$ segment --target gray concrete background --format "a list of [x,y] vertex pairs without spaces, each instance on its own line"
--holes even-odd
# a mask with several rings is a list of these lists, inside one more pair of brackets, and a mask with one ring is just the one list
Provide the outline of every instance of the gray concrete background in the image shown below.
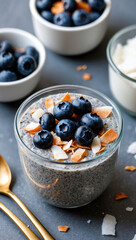
[[[114,237],[106,237],[101,235],[101,226],[103,217],[103,213],[108,213],[114,215],[117,220],[116,235],[115,239],[120,240],[132,240],[136,231],[136,172],[132,173],[124,170],[125,165],[136,165],[136,161],[133,156],[127,154],[127,146],[136,139],[136,119],[128,115],[122,110],[121,110],[125,125],[124,130],[124,134],[120,150],[120,153],[116,167],[115,175],[112,182],[105,192],[94,202],[84,207],[77,209],[66,210],[53,207],[45,203],[26,183],[21,166],[18,154],[17,145],[14,137],[13,126],[13,122],[15,113],[20,104],[23,100],[12,103],[0,103],[0,152],[6,159],[11,167],[13,178],[12,185],[12,189],[22,200],[52,234],[56,240],[110,240]],[[41,79],[36,91],[49,86],[68,83],[87,86],[98,90],[106,94],[112,99],[112,96],[109,89],[108,80],[107,62],[105,52],[107,44],[111,36],[117,31],[123,27],[136,23],[135,13],[136,9],[136,0],[112,0],[112,12],[110,18],[109,27],[105,38],[101,44],[93,51],[78,57],[66,57],[55,54],[47,50],[47,59]],[[33,33],[32,23],[28,5],[28,0],[18,1],[20,0],[0,0],[0,27],[16,27]],[[11,220],[2,212],[0,212],[0,240],[25,240],[26,238]],[[40,237],[36,230],[25,215],[13,201],[5,196],[0,195],[0,200],[33,230]],[[92,80],[86,82],[82,80],[82,72],[77,72],[76,67],[81,64],[87,64],[88,68],[87,71],[93,75]],[[128,199],[117,202],[114,199],[114,195],[122,191],[129,195]],[[60,233],[57,229],[57,225],[67,225],[71,227],[68,233]],[[126,212],[125,207],[134,207],[134,212]],[[86,220],[91,219],[92,223],[88,224]]]

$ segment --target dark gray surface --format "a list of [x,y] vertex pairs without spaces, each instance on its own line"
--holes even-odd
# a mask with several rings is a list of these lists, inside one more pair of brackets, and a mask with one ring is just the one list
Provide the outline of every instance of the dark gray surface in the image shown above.
[[[56,240],[94,240],[115,239],[112,237],[105,237],[101,235],[101,226],[103,217],[103,213],[108,213],[113,215],[117,218],[116,239],[121,240],[131,240],[136,232],[136,186],[136,173],[127,172],[123,169],[127,165],[136,165],[136,161],[133,156],[126,153],[128,145],[136,139],[136,120],[122,111],[125,126],[124,131],[124,135],[120,149],[120,153],[116,167],[114,179],[106,191],[95,201],[89,205],[78,209],[68,210],[56,208],[48,205],[38,196],[33,191],[26,183],[21,166],[18,154],[17,145],[14,136],[13,123],[15,112],[22,101],[12,103],[0,103],[0,152],[8,162],[11,168],[13,177],[12,185],[12,189],[24,202],[43,224],[52,234]],[[135,0],[112,0],[112,11],[108,31],[104,40],[97,49],[84,55],[76,57],[66,57],[57,55],[47,50],[47,59],[39,85],[35,91],[52,85],[69,83],[72,84],[82,85],[94,88],[106,94],[112,98],[109,88],[108,79],[107,63],[105,53],[106,46],[111,36],[121,28],[135,23],[135,16],[136,4]],[[28,0],[18,1],[20,0],[0,0],[0,27],[15,27],[23,29],[33,33],[31,18],[28,6]],[[26,239],[22,233],[4,213],[0,211],[0,240],[22,240]],[[4,196],[0,195],[0,200],[37,233],[33,226],[24,214],[12,200]],[[76,67],[81,64],[88,64],[87,72],[91,73],[93,77],[92,80],[84,82],[82,79],[82,72],[77,72]],[[129,195],[128,199],[117,202],[114,199],[114,195],[122,191]],[[65,233],[60,233],[57,229],[57,225],[66,225],[70,226],[69,232]],[[129,206],[134,208],[134,212],[126,212],[125,208]],[[87,220],[92,219],[92,223],[88,224]]]

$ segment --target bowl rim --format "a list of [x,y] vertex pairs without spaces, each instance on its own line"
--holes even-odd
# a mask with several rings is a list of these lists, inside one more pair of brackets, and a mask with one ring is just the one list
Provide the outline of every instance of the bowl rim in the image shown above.
[[21,112],[26,105],[32,100],[33,100],[38,96],[49,91],[50,91],[62,88],[63,89],[68,89],[70,88],[77,89],[81,88],[77,85],[72,85],[62,84],[64,85],[60,85],[52,86],[47,88],[41,89],[43,90],[38,91],[27,98],[20,106],[17,111],[15,115],[14,122],[14,131],[17,142],[18,144],[18,141],[26,152],[30,152],[30,154],[39,159],[40,159],[43,164],[45,163],[61,165],[83,165],[90,162],[97,160],[105,156],[105,157],[112,152],[112,150],[116,149],[122,138],[123,132],[123,119],[120,111],[117,105],[109,98],[104,94],[98,91],[91,88],[86,87],[82,86],[82,89],[86,90],[90,90],[95,94],[97,94],[106,100],[108,100],[109,104],[114,108],[118,116],[119,120],[119,133],[117,138],[113,144],[107,150],[101,154],[84,162],[81,162],[83,161],[77,163],[73,162],[67,163],[68,162],[51,161],[41,156],[34,152],[29,148],[27,146],[23,141],[20,135],[18,128],[18,117]]
[[124,78],[132,82],[136,83],[136,80],[128,76],[119,70],[115,63],[114,62],[111,55],[111,48],[113,43],[114,45],[114,40],[115,42],[118,38],[119,37],[123,34],[129,32],[129,31],[135,29],[136,31],[136,24],[132,25],[131,25],[122,29],[115,33],[109,41],[107,46],[106,53],[108,62],[114,71],[120,75]]
[[37,38],[32,34],[26,31],[16,28],[0,28],[0,35],[3,34],[16,34],[21,35],[25,37],[27,37],[38,43],[37,45],[41,47],[39,48],[42,50],[37,49],[39,53],[40,57],[42,55],[41,59],[38,64],[37,68],[32,73],[26,77],[24,77],[24,78],[9,82],[0,82],[0,87],[2,87],[18,85],[25,82],[30,80],[31,79],[36,75],[37,75],[37,73],[41,71],[44,65],[46,58],[46,51],[43,45],[38,38]]
[[83,30],[90,29],[98,25],[100,25],[98,24],[102,22],[109,16],[111,9],[111,0],[105,0],[106,4],[106,8],[104,10],[102,14],[98,19],[93,22],[82,26],[72,27],[65,27],[56,25],[42,18],[38,12],[38,11],[36,7],[36,0],[30,0],[29,5],[30,10],[32,15],[42,24],[47,27],[53,30],[57,30],[61,32],[78,32]]

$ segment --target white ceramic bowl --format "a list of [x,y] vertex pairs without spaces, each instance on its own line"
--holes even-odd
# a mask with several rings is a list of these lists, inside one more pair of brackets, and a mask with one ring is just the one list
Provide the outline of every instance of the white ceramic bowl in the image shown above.
[[107,28],[108,18],[110,13],[111,7],[111,0],[105,0],[106,4],[106,7],[102,15],[95,21],[89,24],[83,26],[77,27],[64,27],[58,26],[47,21],[42,18],[38,12],[36,8],[36,0],[30,0],[30,9],[32,16],[33,24],[36,36],[41,40],[46,47],[57,53],[65,55],[75,55],[82,54],[91,50],[95,48],[102,40],[106,32]]
[[24,48],[31,45],[37,49],[39,53],[39,63],[36,70],[28,76],[22,79],[16,81],[8,82],[0,82],[0,101],[3,102],[8,102],[17,100],[22,98],[29,94],[36,86],[39,80],[41,72],[43,68],[45,61],[46,55],[45,50],[41,42],[35,37],[31,34],[25,31],[19,29],[11,28],[1,28],[0,31],[0,41],[4,40],[8,40],[12,43],[14,47],[19,48]]

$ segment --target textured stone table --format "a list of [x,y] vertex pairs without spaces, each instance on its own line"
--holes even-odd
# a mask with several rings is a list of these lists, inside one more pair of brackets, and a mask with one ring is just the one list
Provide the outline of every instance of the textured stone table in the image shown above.
[[[101,235],[101,226],[104,212],[114,215],[117,220],[116,235],[115,239],[120,240],[132,240],[136,231],[136,172],[132,173],[124,170],[125,165],[136,165],[136,161],[133,156],[127,154],[127,146],[136,139],[136,120],[121,110],[124,120],[124,135],[120,150],[120,153],[116,167],[115,175],[112,182],[105,192],[95,201],[89,205],[78,209],[74,209],[66,210],[53,207],[47,204],[38,196],[33,191],[26,183],[19,159],[16,142],[14,137],[13,122],[15,113],[20,104],[23,100],[12,103],[0,103],[0,152],[7,160],[11,168],[13,177],[12,186],[12,190],[20,197],[43,224],[52,234],[56,240],[111,240],[115,237],[106,237]],[[82,85],[94,88],[106,94],[112,98],[109,88],[108,81],[108,77],[107,64],[105,52],[108,41],[113,34],[121,28],[135,23],[135,14],[136,4],[135,0],[112,0],[112,11],[109,24],[109,28],[106,37],[97,49],[84,55],[76,57],[66,57],[57,55],[47,50],[47,59],[39,85],[35,91],[52,85],[63,84],[67,83],[72,84]],[[0,27],[13,27],[20,28],[33,33],[32,23],[28,5],[28,0],[0,0]],[[2,212],[0,212],[0,240],[25,240],[26,238],[11,220]],[[33,226],[24,214],[14,202],[5,196],[0,195],[0,200],[28,225],[34,231],[40,236],[36,231]],[[82,72],[77,72],[76,67],[81,64],[87,64],[88,68],[87,70],[92,76],[92,80],[86,82],[82,80]],[[122,191],[129,195],[128,199],[117,202],[114,199],[114,195]],[[70,230],[66,233],[60,233],[57,229],[57,225],[66,225],[70,226]],[[125,207],[134,207],[133,212],[126,212]],[[89,219],[93,220],[90,224],[86,223]]]

